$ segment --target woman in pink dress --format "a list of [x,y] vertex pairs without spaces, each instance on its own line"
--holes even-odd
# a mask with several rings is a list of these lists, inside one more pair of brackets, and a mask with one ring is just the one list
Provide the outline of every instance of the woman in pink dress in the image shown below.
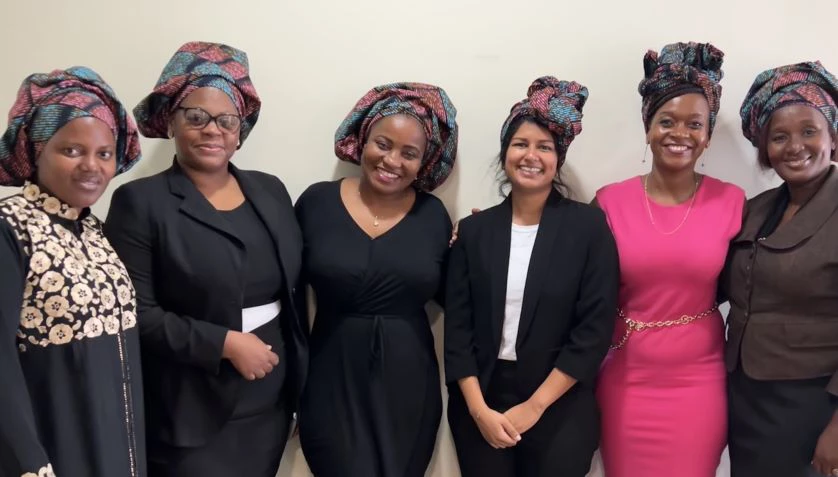
[[741,188],[695,172],[696,161],[708,146],[719,107],[722,52],[709,44],[681,43],[664,46],[660,55],[651,51],[644,57],[645,77],[639,88],[647,143],[653,153],[650,173],[599,189],[595,201],[604,210],[618,245],[621,273],[618,319],[612,349],[602,366],[597,393],[602,413],[602,455],[607,477],[714,477],[725,445],[727,427],[723,322],[715,304],[718,277],[723,267],[730,239],[739,231],[745,197]]

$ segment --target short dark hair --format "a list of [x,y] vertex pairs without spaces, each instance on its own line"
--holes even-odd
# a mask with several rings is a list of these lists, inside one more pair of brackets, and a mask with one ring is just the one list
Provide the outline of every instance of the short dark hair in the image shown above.
[[531,123],[543,128],[550,133],[554,143],[554,147],[557,152],[558,160],[556,175],[552,179],[553,188],[557,190],[562,196],[568,197],[572,192],[562,179],[561,174],[562,167],[565,161],[567,151],[561,146],[562,142],[558,135],[550,129],[544,121],[533,115],[525,115],[519,117],[512,121],[507,129],[505,137],[501,138],[501,148],[496,163],[498,170],[499,194],[504,197],[508,196],[507,189],[510,183],[504,169],[506,156],[511,143],[511,140],[519,128],[525,123]]

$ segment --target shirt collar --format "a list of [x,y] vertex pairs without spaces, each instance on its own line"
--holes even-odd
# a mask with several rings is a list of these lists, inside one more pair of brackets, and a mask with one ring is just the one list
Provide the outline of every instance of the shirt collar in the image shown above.
[[72,221],[82,220],[90,214],[90,208],[81,209],[70,206],[37,185],[29,181],[25,181],[23,188],[23,198],[39,209],[50,215]]

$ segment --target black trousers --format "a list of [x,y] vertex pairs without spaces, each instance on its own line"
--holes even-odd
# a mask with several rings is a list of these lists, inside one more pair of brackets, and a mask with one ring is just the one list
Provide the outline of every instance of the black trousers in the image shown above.
[[[506,449],[494,449],[486,442],[469,412],[459,389],[451,389],[448,411],[448,419],[456,449],[462,477],[583,477],[589,472],[593,454],[598,446],[600,429],[600,417],[593,390],[585,387],[574,387],[544,412],[541,418],[522,438],[516,446]],[[516,362],[498,360],[485,398],[488,406],[501,413],[526,400],[530,396],[522,396],[518,390]]]
[[819,475],[810,464],[813,458],[818,438],[830,420],[835,409],[835,398],[825,391],[829,377],[803,380],[761,381],[748,377],[739,367],[728,375],[729,425],[729,448],[731,467],[731,477],[813,477]]

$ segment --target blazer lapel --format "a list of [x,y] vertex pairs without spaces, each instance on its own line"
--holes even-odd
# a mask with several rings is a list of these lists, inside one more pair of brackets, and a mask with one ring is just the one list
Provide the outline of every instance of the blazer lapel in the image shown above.
[[740,232],[732,239],[732,243],[743,242],[753,242],[757,240],[760,228],[767,219],[777,198],[780,188],[777,188],[758,199],[758,204],[753,201],[749,201],[746,205],[746,212]]
[[508,198],[492,211],[493,215],[489,229],[493,231],[490,242],[489,257],[490,264],[491,306],[492,313],[491,320],[495,350],[499,350],[505,311],[506,294],[511,238],[512,211],[510,198]]
[[277,198],[267,190],[248,173],[240,170],[231,164],[231,171],[237,179],[245,195],[261,218],[273,240],[276,249],[284,279],[286,288],[290,291],[294,284],[290,283],[292,275],[288,272],[290,268],[295,269],[299,267],[300,255],[299,251],[294,249],[294,243],[290,240],[293,236],[292,232],[296,226],[296,219],[293,215],[293,209],[289,207],[281,207],[277,202]]
[[516,343],[516,350],[520,348],[533,321],[537,307],[541,290],[547,283],[551,266],[553,266],[551,258],[562,223],[562,209],[561,205],[562,197],[557,191],[553,190],[547,200],[540,221],[528,268],[523,297],[522,307]]
[[198,190],[176,162],[167,172],[169,182],[170,192],[182,198],[180,211],[193,219],[231,238],[241,245],[241,240],[234,231],[232,227]]
[[787,249],[792,248],[816,233],[833,214],[838,206],[838,176],[835,172],[835,167],[831,165],[827,176],[821,187],[801,209],[786,223],[778,227],[776,231],[761,242],[763,246],[776,249]]

